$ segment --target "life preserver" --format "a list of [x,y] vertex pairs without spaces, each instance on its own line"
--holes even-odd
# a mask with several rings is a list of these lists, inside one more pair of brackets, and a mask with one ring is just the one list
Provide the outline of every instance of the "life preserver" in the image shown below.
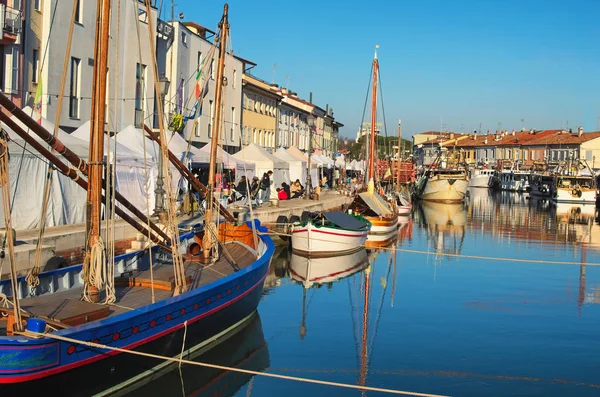
[[577,185],[572,189],[571,193],[573,196],[580,197],[582,196],[582,192],[579,186]]
[[547,188],[543,186],[540,188],[539,189],[540,193],[544,194],[547,193]]

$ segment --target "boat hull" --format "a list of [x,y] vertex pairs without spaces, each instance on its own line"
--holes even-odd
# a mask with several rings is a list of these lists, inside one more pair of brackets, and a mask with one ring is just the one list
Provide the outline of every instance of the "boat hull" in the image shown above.
[[308,256],[328,256],[353,253],[358,251],[364,247],[369,230],[356,231],[326,227],[317,227],[309,222],[303,226],[298,226],[294,225],[292,229],[292,252],[299,255]]
[[[133,349],[171,357],[180,352],[184,327],[188,327],[188,338],[193,336],[195,345],[208,339],[248,316],[255,311],[262,295],[265,280],[274,250],[274,243],[266,236],[261,236],[265,249],[257,261],[245,268],[228,276],[198,288],[147,306],[86,324],[57,331],[52,334],[76,340],[92,342],[128,350]],[[107,377],[120,375],[111,369],[117,364],[137,362],[137,357],[112,350],[108,351],[47,337],[35,339],[18,336],[10,337],[0,337],[0,384],[20,384],[27,381],[40,386],[48,382],[53,384],[64,375],[68,375],[70,389],[75,380],[89,383],[90,376],[96,377],[105,372]],[[117,361],[105,359],[118,355]],[[126,368],[133,369],[136,365],[130,364]],[[259,230],[266,232],[266,228],[259,226]]]
[[573,189],[557,188],[556,193],[552,199],[553,201],[562,203],[595,204],[596,198],[596,193],[594,189],[583,189],[579,190],[580,194],[572,194],[574,193]]
[[424,189],[419,198],[424,201],[452,204],[453,203],[460,203],[464,199],[468,186],[468,181],[463,177],[458,177],[461,179],[441,178],[434,177],[428,181]]
[[472,188],[489,188],[492,178],[492,176],[488,175],[476,175],[478,176],[474,176],[469,179],[469,187]]
[[370,221],[372,225],[365,244],[366,248],[375,248],[389,245],[397,237],[398,221],[398,215],[394,215],[386,218],[372,217],[366,216],[365,218]]

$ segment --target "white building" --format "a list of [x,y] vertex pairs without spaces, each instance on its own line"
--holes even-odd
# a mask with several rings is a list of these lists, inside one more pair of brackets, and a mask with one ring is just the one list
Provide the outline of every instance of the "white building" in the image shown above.
[[[184,129],[184,137],[191,137],[193,144],[200,147],[209,142],[212,137],[212,126],[214,122],[215,112],[214,99],[218,60],[218,49],[211,51],[212,43],[209,39],[216,33],[193,22],[173,22],[173,43],[166,37],[159,35],[158,52],[158,57],[162,60],[159,69],[171,83],[165,98],[166,106],[166,112],[170,114],[181,114],[185,117],[192,117],[186,123]],[[234,153],[240,149],[240,129],[241,113],[243,61],[230,54],[226,54],[224,76],[227,82],[223,87],[222,106],[222,112],[223,128],[220,133],[220,141],[227,152]],[[193,118],[196,99],[196,77],[202,64],[204,64],[203,72],[199,81],[202,88],[208,80],[208,89],[204,94],[198,114],[197,121]]]
[[[107,98],[111,99],[107,111],[107,130],[120,130],[131,124],[139,124],[145,119],[147,124],[152,125],[152,114],[155,108],[154,81],[152,66],[152,52],[157,51],[150,44],[147,19],[152,17],[154,30],[157,26],[157,10],[153,7],[148,13],[143,3],[135,0],[122,0],[118,11],[116,2],[112,2],[111,23],[107,77]],[[30,0],[30,9],[26,23],[27,31],[25,81],[31,82],[29,104],[33,102],[38,82],[34,82],[35,69],[41,69],[42,85],[42,116],[54,122],[56,118],[59,95],[73,4],[74,0]],[[77,11],[67,72],[59,125],[67,131],[72,131],[90,119],[96,18],[96,7],[94,2],[80,1]],[[138,35],[136,19],[140,21]],[[57,15],[52,23],[53,12]],[[117,55],[117,41],[120,49]],[[138,52],[138,39],[141,48]]]

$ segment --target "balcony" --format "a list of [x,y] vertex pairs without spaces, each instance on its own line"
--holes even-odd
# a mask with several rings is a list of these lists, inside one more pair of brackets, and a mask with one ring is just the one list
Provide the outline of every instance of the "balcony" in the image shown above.
[[172,40],[173,38],[173,27],[169,23],[164,21],[158,18],[157,23],[157,33],[161,34],[162,35],[168,40]]
[[15,36],[13,40],[16,40],[17,35],[21,33],[22,29],[22,24],[21,11],[10,7],[8,7],[4,4],[0,4],[0,27],[3,33],[3,39],[9,39],[11,35]]

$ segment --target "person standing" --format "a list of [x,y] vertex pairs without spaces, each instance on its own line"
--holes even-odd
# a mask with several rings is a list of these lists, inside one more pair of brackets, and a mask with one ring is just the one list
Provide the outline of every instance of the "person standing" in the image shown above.
[[273,173],[271,170],[266,173],[264,173],[260,183],[260,187],[262,194],[262,201],[263,203],[267,202],[270,198],[270,188],[271,182],[270,178]]

